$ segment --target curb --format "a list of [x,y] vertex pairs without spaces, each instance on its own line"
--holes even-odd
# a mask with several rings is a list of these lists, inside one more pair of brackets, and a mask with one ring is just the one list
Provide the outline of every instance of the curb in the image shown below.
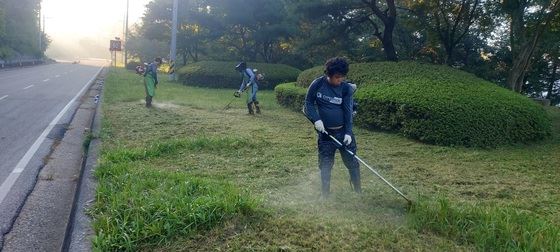
[[96,96],[97,100],[93,117],[90,127],[90,137],[92,138],[87,147],[87,152],[83,160],[77,187],[75,194],[63,244],[62,251],[92,251],[92,246],[91,239],[95,234],[91,225],[91,219],[86,212],[95,198],[95,192],[97,184],[96,180],[94,176],[94,171],[97,164],[101,142],[99,138],[101,127],[101,105],[103,98],[103,94],[104,76],[100,77],[108,70],[105,68],[96,79],[95,85],[98,87],[91,87],[91,89],[96,88],[98,92]]

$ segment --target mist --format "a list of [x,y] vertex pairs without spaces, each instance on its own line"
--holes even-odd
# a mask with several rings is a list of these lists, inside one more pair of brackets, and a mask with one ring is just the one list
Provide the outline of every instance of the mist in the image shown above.
[[[126,0],[100,0],[96,1],[84,0],[42,0],[43,16],[45,16],[45,30],[51,41],[51,43],[46,51],[47,56],[54,59],[65,60],[74,60],[88,58],[110,59],[111,55],[109,49],[109,41],[117,37],[124,39],[124,25],[126,10]],[[145,5],[152,0],[130,0],[129,15],[129,27],[132,27],[135,23],[139,23],[145,11]]]

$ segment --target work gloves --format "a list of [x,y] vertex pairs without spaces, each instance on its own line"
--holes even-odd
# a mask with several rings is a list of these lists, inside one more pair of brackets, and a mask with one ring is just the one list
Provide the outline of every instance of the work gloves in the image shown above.
[[[314,123],[314,125],[315,129],[319,132],[323,133],[328,134],[322,121],[323,120],[319,120]],[[350,135],[346,134],[344,136],[343,143],[346,145],[350,145],[352,142],[352,138]]]
[[314,123],[315,129],[319,132],[323,133],[327,133],[326,131],[323,123],[322,120],[319,120]]
[[241,94],[241,92],[239,91],[235,91],[234,94],[235,97],[239,98]]
[[350,135],[346,134],[345,134],[343,142],[345,145],[350,145],[352,141],[352,139]]

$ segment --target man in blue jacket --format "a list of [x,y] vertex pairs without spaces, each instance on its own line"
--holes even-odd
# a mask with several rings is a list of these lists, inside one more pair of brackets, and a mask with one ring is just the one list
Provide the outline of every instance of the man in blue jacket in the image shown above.
[[[240,97],[241,93],[246,89],[248,90],[247,95],[247,102],[248,114],[253,115],[256,109],[256,114],[260,114],[261,112],[257,98],[258,85],[256,77],[252,69],[248,68],[246,62],[241,62],[234,68],[241,74],[242,78],[242,82],[240,86],[239,90],[234,93],[234,96]],[[253,105],[255,106],[255,110],[253,109]]]
[[[319,166],[322,185],[321,192],[322,198],[328,198],[330,191],[330,184],[331,172],[334,162],[334,156],[337,149],[340,151],[343,161],[349,172],[351,183],[355,192],[361,193],[360,171],[358,162],[354,157],[342,149],[346,148],[355,153],[357,148],[355,137],[352,131],[353,96],[353,90],[349,83],[344,81],[349,69],[349,65],[345,59],[337,57],[328,60],[325,65],[324,75],[314,80],[309,87],[305,98],[304,113],[314,124],[315,128],[318,132],[318,146]],[[331,135],[340,141],[344,146],[338,146],[331,140],[327,134]]]

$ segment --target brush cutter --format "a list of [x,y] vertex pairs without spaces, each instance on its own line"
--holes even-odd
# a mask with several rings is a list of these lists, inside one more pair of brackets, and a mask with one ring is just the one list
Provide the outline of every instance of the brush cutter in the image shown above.
[[343,144],[334,137],[331,135],[327,133],[323,133],[333,140],[338,147],[343,147],[344,150],[355,158],[361,163],[367,167],[370,170],[378,177],[384,182],[388,185],[396,192],[405,199],[408,203],[410,206],[413,202],[405,196],[405,195],[389,182],[374,169],[359,157],[354,153],[346,148]]
[[235,97],[222,109],[225,110],[226,110],[230,108],[230,106],[236,98],[240,98],[241,93],[244,93],[246,89],[247,90],[249,86],[252,86],[250,85],[246,85],[243,90],[242,89],[239,93],[239,91],[236,91],[234,94]]

